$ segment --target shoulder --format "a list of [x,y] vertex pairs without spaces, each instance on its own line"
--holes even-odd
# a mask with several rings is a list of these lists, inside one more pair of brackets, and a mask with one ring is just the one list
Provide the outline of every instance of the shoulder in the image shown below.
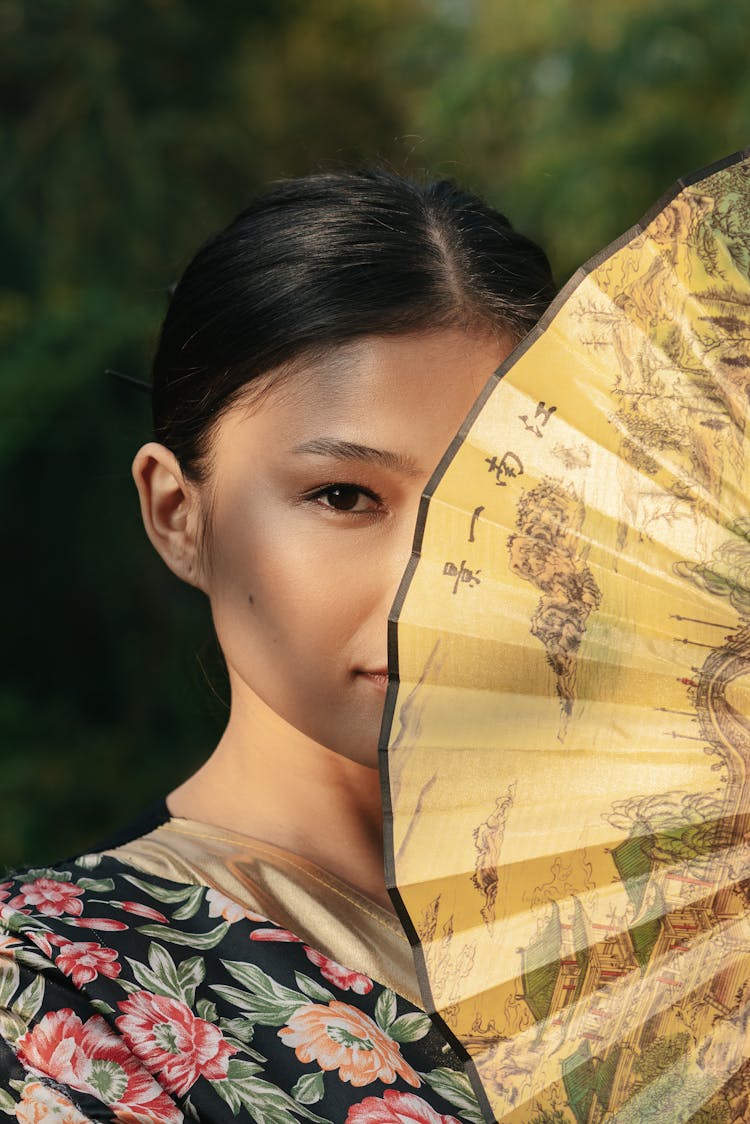
[[362,973],[334,962],[299,939],[211,888],[147,875],[111,856],[88,856],[57,868],[28,871],[0,884],[0,1110],[14,1104],[17,1119],[44,1119],[42,1114],[22,1116],[18,1107],[38,1097],[60,1097],[71,1104],[70,1124],[91,1119],[144,1119],[171,1124],[191,1115],[207,1119],[269,1119],[290,1124],[302,1119],[360,1124],[377,1119],[447,1124],[456,1119],[481,1122],[481,1114],[456,1060],[423,1012]]

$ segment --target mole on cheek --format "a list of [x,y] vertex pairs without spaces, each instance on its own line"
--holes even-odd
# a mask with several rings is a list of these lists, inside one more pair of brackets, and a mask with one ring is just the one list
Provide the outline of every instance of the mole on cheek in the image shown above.
[[248,601],[250,605],[254,605],[254,599],[252,594],[248,594]]

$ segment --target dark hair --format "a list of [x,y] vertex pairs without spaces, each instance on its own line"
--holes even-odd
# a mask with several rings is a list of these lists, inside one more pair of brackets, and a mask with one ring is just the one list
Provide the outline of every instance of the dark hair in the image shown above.
[[152,369],[154,437],[172,450],[189,480],[204,481],[213,425],[255,378],[300,357],[366,335],[480,323],[510,331],[519,340],[534,324],[555,293],[547,256],[536,244],[513,230],[505,216],[447,179],[423,186],[379,169],[360,173],[320,174],[276,183],[198,251],[172,293]]

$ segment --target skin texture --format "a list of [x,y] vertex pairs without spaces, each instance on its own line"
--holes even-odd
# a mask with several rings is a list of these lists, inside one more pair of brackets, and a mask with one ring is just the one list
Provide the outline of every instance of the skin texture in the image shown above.
[[[336,349],[325,358],[303,360],[274,380],[264,394],[251,393],[224,416],[215,428],[210,480],[200,488],[186,481],[172,452],[153,441],[139,450],[132,465],[145,528],[158,553],[178,576],[206,592],[229,674],[232,706],[226,731],[206,764],[167,798],[171,813],[241,832],[306,856],[382,904],[389,905],[383,879],[380,790],[376,761],[385,690],[387,617],[409,557],[421,492],[489,375],[512,349],[511,338],[488,332],[442,329],[360,339]],[[210,512],[211,548],[201,556],[199,530]]]

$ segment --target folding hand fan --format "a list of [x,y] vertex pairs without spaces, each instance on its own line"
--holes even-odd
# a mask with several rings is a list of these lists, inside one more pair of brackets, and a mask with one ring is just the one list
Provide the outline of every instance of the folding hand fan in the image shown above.
[[382,744],[388,883],[413,945],[426,1003],[467,1058],[467,1067],[488,1121],[568,1124],[750,1120],[750,461],[746,431],[750,386],[750,149],[690,178],[625,236],[579,271],[526,342],[491,379],[426,491],[412,558],[389,623],[392,673]]

